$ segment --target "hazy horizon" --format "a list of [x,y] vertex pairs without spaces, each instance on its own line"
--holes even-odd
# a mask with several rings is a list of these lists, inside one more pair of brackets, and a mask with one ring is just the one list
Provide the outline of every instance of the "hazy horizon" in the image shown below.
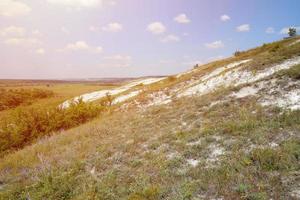
[[292,26],[300,29],[299,0],[284,1],[256,0],[245,2],[236,0],[212,1],[184,0],[153,0],[149,1],[133,0],[44,0],[40,1],[26,0],[0,0],[0,61],[0,79],[65,79],[108,78],[119,78],[149,76],[169,75],[179,73],[190,69],[195,65],[230,56],[234,51],[247,49],[263,43],[277,40],[286,36],[287,28]]

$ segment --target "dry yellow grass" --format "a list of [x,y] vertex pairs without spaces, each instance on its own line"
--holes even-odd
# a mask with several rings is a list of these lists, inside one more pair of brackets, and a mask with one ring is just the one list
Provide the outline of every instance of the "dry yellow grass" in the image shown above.
[[[300,112],[275,109],[258,105],[256,97],[249,97],[241,99],[230,99],[225,102],[221,101],[237,88],[219,88],[221,89],[206,95],[178,99],[167,105],[153,107],[143,111],[137,109],[123,110],[113,108],[110,112],[103,113],[100,117],[79,127],[61,132],[50,137],[44,138],[36,143],[21,150],[7,155],[0,160],[0,181],[3,187],[0,191],[0,198],[25,199],[29,195],[31,199],[175,199],[211,199],[215,198],[232,199],[289,199],[296,183],[299,170],[299,152]],[[258,48],[247,52],[238,57],[212,63],[199,68],[195,72],[176,79],[167,79],[161,83],[146,87],[145,92],[140,98],[145,98],[147,92],[157,91],[166,87],[171,87],[182,81],[208,73],[217,67],[239,59],[255,56],[261,56],[262,49]],[[278,142],[274,148],[269,145]],[[221,102],[211,106],[211,102]]]

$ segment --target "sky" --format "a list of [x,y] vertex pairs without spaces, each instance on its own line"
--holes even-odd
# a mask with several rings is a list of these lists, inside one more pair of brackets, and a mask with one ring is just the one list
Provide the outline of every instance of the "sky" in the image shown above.
[[286,37],[287,27],[296,27],[300,33],[300,0],[170,0],[0,0],[0,79],[62,79],[85,78],[122,77],[151,76],[156,75],[171,75],[191,69],[195,64],[205,63],[230,56],[237,50],[243,50]]

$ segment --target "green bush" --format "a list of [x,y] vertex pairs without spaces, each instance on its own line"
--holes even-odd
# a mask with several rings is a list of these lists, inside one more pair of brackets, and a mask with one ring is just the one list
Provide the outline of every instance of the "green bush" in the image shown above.
[[97,116],[103,107],[97,105],[91,104],[87,104],[81,101],[72,104],[68,109],[52,108],[44,108],[40,106],[33,107],[27,108],[18,108],[15,110],[7,117],[0,122],[0,154],[8,150],[21,148],[28,144],[30,144],[35,140],[43,136],[48,135],[52,132],[67,129],[78,125],[84,123],[93,118]]
[[17,107],[18,106],[24,104],[29,104],[33,101],[37,99],[47,98],[53,96],[54,94],[53,92],[49,90],[35,89],[8,89],[10,90],[4,89],[0,89],[0,97],[1,95],[0,102],[0,111]]

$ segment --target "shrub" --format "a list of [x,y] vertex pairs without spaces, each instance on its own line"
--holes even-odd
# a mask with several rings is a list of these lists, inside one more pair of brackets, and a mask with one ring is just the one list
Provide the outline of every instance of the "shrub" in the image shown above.
[[293,27],[291,27],[290,29],[289,27],[288,35],[291,37],[293,37],[297,35],[297,29]]
[[176,76],[170,76],[166,79],[170,82],[172,82],[176,80],[177,79]]
[[242,55],[244,53],[242,51],[238,51],[238,50],[234,52],[234,56],[237,56],[235,57]]
[[104,107],[109,107],[113,105],[113,100],[114,102],[115,97],[113,96],[108,92],[107,91],[105,98],[102,98],[100,101],[100,105]]
[[35,89],[8,89],[10,90],[5,89],[1,89],[0,92],[0,97],[1,95],[0,102],[0,111],[17,107],[18,106],[24,104],[29,104],[33,101],[37,99],[47,98],[53,96],[54,94],[53,92],[49,90]]
[[270,50],[270,52],[274,52],[273,53],[278,51],[280,49],[280,45],[279,44],[275,44],[277,45],[272,46]]
[[79,103],[73,103],[68,109],[52,108],[44,108],[39,106],[28,108],[18,108],[15,110],[7,117],[0,122],[0,155],[9,150],[22,148],[26,145],[31,144],[35,140],[43,136],[48,135],[52,132],[70,128],[86,122],[91,119],[97,116],[103,107],[97,105],[91,104],[87,104],[82,101],[77,102]]
[[199,67],[201,65],[197,64],[196,64],[192,67],[195,69]]

